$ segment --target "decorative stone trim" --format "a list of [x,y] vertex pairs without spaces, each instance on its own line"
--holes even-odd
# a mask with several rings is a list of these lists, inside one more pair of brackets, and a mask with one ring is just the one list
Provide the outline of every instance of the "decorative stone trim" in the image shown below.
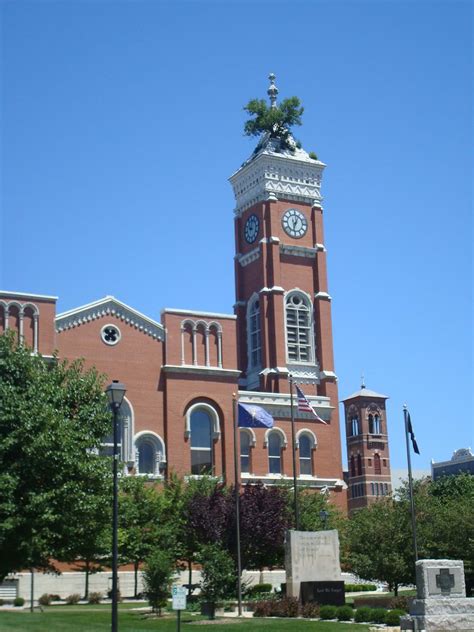
[[260,248],[258,245],[257,247],[245,254],[236,254],[236,258],[242,267],[245,267],[260,257]]
[[37,294],[33,294],[20,292],[16,292],[0,291],[0,298],[20,298],[21,300],[28,299],[42,299],[52,301],[57,301],[59,297],[55,296]]
[[274,433],[279,434],[282,440],[282,448],[286,448],[288,444],[287,438],[285,432],[281,428],[274,426],[273,427],[266,430],[265,433],[264,437],[263,446],[264,448],[268,447],[268,442],[270,433]]
[[[298,449],[299,447],[299,442],[300,436],[305,435],[307,435],[311,440],[311,447],[312,449],[316,449],[318,445],[317,437],[313,431],[307,428],[304,428],[299,430],[296,434],[295,441],[295,445]],[[304,475],[307,476],[309,475]]]
[[280,249],[281,254],[286,255],[302,257],[311,258],[316,258],[317,249],[315,248],[306,247],[293,245],[281,244]]
[[326,252],[326,248],[323,244],[317,243],[314,246],[315,249],[319,252]]
[[189,374],[213,376],[219,375],[227,377],[238,378],[241,376],[241,371],[221,368],[217,367],[205,367],[190,365],[164,365],[163,370],[167,373]]
[[[336,479],[320,478],[316,476],[300,475],[296,478],[302,486],[314,488],[323,490],[325,488],[336,491],[347,489],[346,483],[340,479]],[[283,481],[291,482],[293,478],[292,476],[271,474],[263,475],[258,475],[247,473],[241,473],[241,480],[251,483],[257,483],[261,482],[267,485],[279,485]]]
[[304,151],[299,150],[292,154],[287,152],[283,154],[274,152],[269,147],[243,165],[240,169],[231,176],[230,181],[233,187],[237,204],[236,215],[240,216],[244,210],[262,200],[284,199],[308,203],[320,206],[322,202],[322,197],[320,191],[322,173],[325,166],[323,162],[311,160]]
[[259,243],[264,243],[277,244],[281,242],[280,238],[272,236],[271,236],[267,238],[262,238]]
[[181,309],[165,308],[161,311],[161,315],[166,313],[170,314],[187,315],[199,317],[207,317],[214,318],[235,320],[237,318],[234,314],[229,314],[209,312],[197,311]]
[[256,441],[256,436],[254,430],[251,428],[239,428],[240,433],[245,432],[250,435],[250,447],[255,447],[257,442]]
[[101,318],[114,316],[120,320],[156,340],[161,341],[165,340],[165,332],[163,326],[131,308],[114,297],[109,296],[98,301],[60,314],[55,318],[56,330],[59,333],[75,328]]
[[326,292],[317,292],[319,293],[315,293],[314,298],[320,300],[324,300],[331,301],[332,299],[332,297]]
[[265,287],[262,288],[259,292],[260,294],[271,293],[277,293],[282,294],[286,291],[280,286],[272,286],[271,288]]
[[338,379],[337,375],[332,371],[328,371],[322,370],[319,375],[321,380],[332,380],[337,381]]
[[[254,391],[239,391],[238,401],[245,404],[262,406],[274,417],[282,419],[291,419],[291,402],[289,393],[266,393]],[[323,420],[330,422],[332,411],[334,408],[331,404],[329,396],[306,396],[312,406]],[[295,404],[296,400],[294,396],[294,410],[295,418],[307,420],[308,422],[315,421],[314,416],[310,413],[305,413],[297,411]]]
[[291,374],[294,380],[299,383],[306,384],[320,384],[320,376],[319,365],[316,363],[311,365],[292,364],[288,364],[288,370]]

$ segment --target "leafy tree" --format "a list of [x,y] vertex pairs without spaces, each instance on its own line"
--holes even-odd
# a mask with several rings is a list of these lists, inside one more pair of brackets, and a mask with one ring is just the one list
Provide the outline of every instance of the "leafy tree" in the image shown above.
[[410,520],[409,514],[403,505],[389,496],[363,509],[357,511],[351,518],[349,524],[349,563],[352,570],[364,579],[386,581],[389,587],[397,596],[399,584],[411,583],[415,582]]
[[168,552],[160,549],[155,549],[147,559],[144,568],[143,577],[145,588],[145,593],[151,605],[154,612],[158,612],[161,617],[161,610],[165,605],[170,592],[170,588],[176,569],[175,562]]
[[103,391],[103,380],[94,369],[85,370],[81,362],[46,362],[39,356],[32,355],[29,350],[16,344],[12,335],[4,334],[0,339],[0,580],[10,572],[26,568],[51,568],[51,558],[60,558],[73,539],[78,536],[90,509],[90,489],[102,493],[111,479],[110,462],[96,452],[111,423]]
[[292,140],[290,132],[291,126],[302,124],[301,118],[304,111],[299,99],[295,96],[283,100],[274,107],[270,107],[263,99],[251,99],[243,109],[254,118],[247,120],[244,126],[244,133],[249,136],[258,136],[266,132],[270,138],[279,138],[283,148],[294,150],[296,143]]
[[201,549],[197,557],[197,561],[201,564],[202,568],[201,596],[203,600],[207,601],[214,604],[220,600],[235,595],[236,577],[234,563],[229,553],[225,550],[217,543],[204,545]]
[[138,572],[141,564],[159,543],[160,537],[160,526],[163,530],[161,522],[161,495],[155,487],[148,484],[143,477],[136,476],[123,478],[120,482],[119,507],[119,557],[123,563],[132,563],[134,568],[134,598],[138,597]]

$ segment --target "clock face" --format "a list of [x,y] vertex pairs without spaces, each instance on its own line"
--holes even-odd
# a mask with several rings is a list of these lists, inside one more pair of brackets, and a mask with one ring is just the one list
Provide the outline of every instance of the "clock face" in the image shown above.
[[300,238],[304,236],[307,230],[308,225],[305,217],[303,213],[295,209],[292,208],[287,210],[284,214],[282,218],[282,225],[286,233],[290,236],[294,238]]
[[255,242],[258,235],[259,229],[259,220],[255,214],[252,214],[247,220],[245,224],[245,228],[244,232],[246,240],[249,244]]

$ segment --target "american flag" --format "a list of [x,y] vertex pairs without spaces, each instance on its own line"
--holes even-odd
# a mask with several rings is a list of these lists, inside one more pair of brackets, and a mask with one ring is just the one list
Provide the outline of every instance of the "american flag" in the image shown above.
[[297,393],[298,405],[298,411],[303,412],[310,412],[315,418],[319,422],[327,425],[327,422],[322,419],[316,412],[304,394],[299,387],[295,384],[296,389]]

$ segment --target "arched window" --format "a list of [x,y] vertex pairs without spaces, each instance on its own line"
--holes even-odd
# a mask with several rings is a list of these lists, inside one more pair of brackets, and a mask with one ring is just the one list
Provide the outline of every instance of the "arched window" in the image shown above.
[[356,471],[355,460],[354,455],[352,455],[350,461],[351,476],[354,477],[356,476]]
[[355,436],[359,435],[359,420],[357,415],[353,414],[350,419],[350,436]]
[[312,306],[310,301],[306,295],[297,291],[289,293],[285,300],[286,320],[287,354],[289,362],[313,362],[314,355],[313,351],[312,318]]
[[251,469],[251,450],[252,440],[251,436],[249,432],[245,430],[240,430],[240,465],[242,473],[250,473]]
[[375,414],[374,417],[374,428],[373,430],[374,434],[380,434],[381,432],[381,425],[380,416],[377,414]]
[[258,296],[255,296],[249,304],[247,315],[248,339],[248,356],[249,368],[258,367],[261,365],[261,331],[260,308],[260,301]]
[[359,476],[362,475],[362,458],[360,454],[358,454],[357,457],[357,473]]
[[276,432],[271,432],[268,436],[268,446],[269,468],[269,474],[281,474],[281,461],[282,439],[280,433]]
[[164,445],[160,437],[154,433],[148,432],[142,432],[135,439],[135,465],[137,474],[146,474],[152,476],[158,476],[161,474],[160,469],[164,466],[165,460],[165,456]]
[[213,422],[210,412],[203,408],[196,408],[191,412],[190,421],[191,468],[192,475],[199,475],[212,474],[213,470],[213,451],[212,447],[213,427]]
[[312,442],[310,437],[306,434],[302,434],[299,438],[299,453],[300,475],[313,475],[312,460]]
[[374,454],[374,473],[380,475],[381,473],[381,460],[379,455],[378,454]]

